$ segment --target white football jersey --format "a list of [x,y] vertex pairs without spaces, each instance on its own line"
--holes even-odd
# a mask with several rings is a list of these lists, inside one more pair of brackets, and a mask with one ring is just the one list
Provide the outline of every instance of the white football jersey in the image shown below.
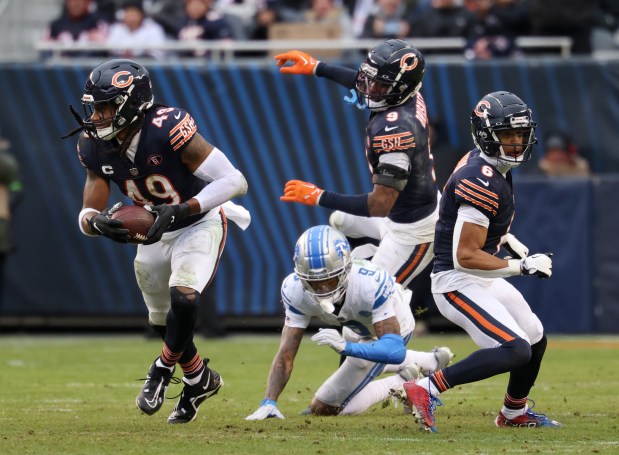
[[369,261],[355,259],[348,280],[344,303],[337,315],[327,313],[305,292],[297,275],[293,273],[284,279],[281,290],[282,299],[285,309],[285,324],[290,327],[307,328],[312,317],[317,317],[328,325],[347,327],[361,337],[376,338],[374,324],[394,316],[398,319],[400,327],[400,333],[403,338],[410,333],[414,327],[414,319],[409,305],[412,294],[411,290],[406,290],[399,284],[395,282],[394,278],[377,265]]

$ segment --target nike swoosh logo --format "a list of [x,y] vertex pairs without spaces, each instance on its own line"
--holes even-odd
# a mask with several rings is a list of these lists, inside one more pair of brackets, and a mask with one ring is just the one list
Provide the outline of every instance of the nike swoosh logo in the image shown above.
[[485,181],[479,178],[476,179],[479,180],[483,185],[487,187],[489,186],[489,182],[487,181]]
[[385,127],[385,131],[390,131],[395,129],[399,127],[398,126],[394,126],[392,127]]
[[181,112],[178,112],[175,116],[174,114],[174,118],[178,120],[179,118],[180,120]]
[[308,63],[308,62],[304,57],[299,55],[299,57],[303,62],[306,66]]
[[155,408],[159,399],[159,392],[161,388],[161,384],[159,384],[157,388],[157,392],[155,394],[153,399],[151,400],[145,399],[147,400],[145,400],[148,405],[149,406]]

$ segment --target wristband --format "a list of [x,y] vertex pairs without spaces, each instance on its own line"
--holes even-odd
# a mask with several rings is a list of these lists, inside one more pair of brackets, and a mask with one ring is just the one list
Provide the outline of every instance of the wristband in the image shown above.
[[85,235],[91,237],[95,237],[101,235],[93,226],[91,221],[93,217],[87,220],[86,220],[88,224],[94,233],[86,232],[83,226],[82,222],[84,215],[91,212],[95,212],[95,216],[101,212],[97,210],[92,208],[85,208],[80,211],[78,218],[78,224],[81,232]]
[[269,405],[276,406],[276,400],[273,400],[266,398],[261,401],[260,406]]

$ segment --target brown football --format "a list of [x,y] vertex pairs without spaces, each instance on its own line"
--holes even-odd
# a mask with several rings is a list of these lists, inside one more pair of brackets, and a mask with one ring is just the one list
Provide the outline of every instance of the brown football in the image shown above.
[[145,241],[147,233],[154,223],[155,217],[153,213],[140,206],[134,205],[127,206],[123,206],[112,214],[111,218],[121,220],[123,223],[123,228],[128,229],[131,237],[130,243],[141,243]]

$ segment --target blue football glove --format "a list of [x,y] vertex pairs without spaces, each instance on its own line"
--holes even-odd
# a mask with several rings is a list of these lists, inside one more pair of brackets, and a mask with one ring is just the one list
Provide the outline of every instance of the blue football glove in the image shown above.
[[285,418],[282,413],[278,409],[275,400],[270,400],[265,398],[261,403],[260,407],[252,414],[245,419],[248,420],[263,420],[267,418],[276,418],[283,419]]

